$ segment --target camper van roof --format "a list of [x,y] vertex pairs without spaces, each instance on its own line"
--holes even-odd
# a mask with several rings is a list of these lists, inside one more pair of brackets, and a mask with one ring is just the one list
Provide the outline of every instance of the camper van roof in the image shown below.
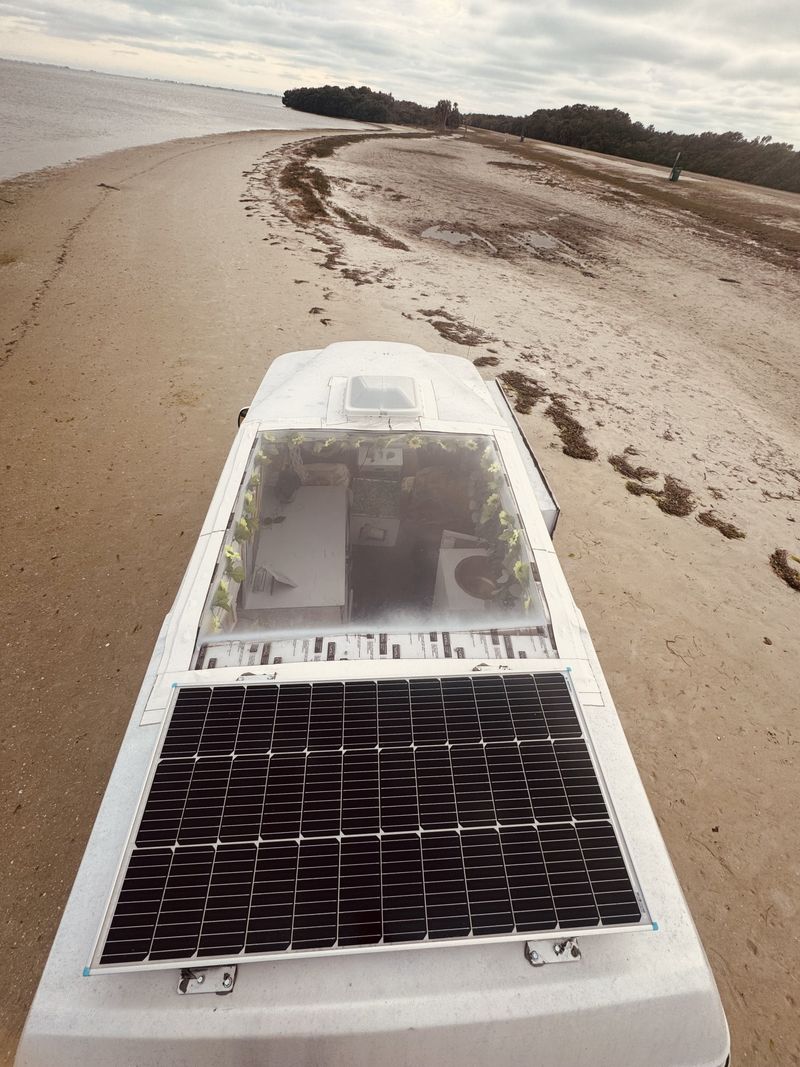
[[[240,426],[173,606],[164,623],[20,1045],[20,1067],[276,1059],[283,1063],[435,1062],[441,1067],[533,1057],[550,1067],[628,1062],[660,1067],[723,1067],[730,1046],[719,996],[633,760],[582,615],[572,597],[551,541],[558,508],[499,388],[485,384],[468,360],[382,342],[342,344],[275,360]],[[417,412],[355,411],[351,381],[397,375],[411,379]],[[411,573],[420,616],[441,619],[429,632],[392,628]],[[487,627],[469,625],[473,646],[454,640],[464,595],[488,606]],[[288,893],[296,945],[284,953],[286,915]],[[179,993],[230,992],[225,1000]]]

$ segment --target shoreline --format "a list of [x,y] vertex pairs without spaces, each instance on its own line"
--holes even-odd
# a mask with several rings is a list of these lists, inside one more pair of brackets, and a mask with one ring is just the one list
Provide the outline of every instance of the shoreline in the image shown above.
[[109,152],[149,146],[174,140],[241,132],[289,132],[300,129],[358,128],[358,123],[302,113],[283,107],[281,96],[179,82],[145,78],[0,58],[0,178],[17,178],[53,166],[84,160]]
[[[797,913],[791,859],[800,842],[782,817],[796,791],[791,749],[795,744],[797,595],[768,568],[768,552],[777,544],[800,554],[790,456],[797,453],[797,274],[760,256],[734,232],[723,234],[651,196],[647,185],[584,175],[541,145],[505,153],[479,139],[367,139],[309,161],[331,184],[323,215],[309,220],[279,181],[291,145],[335,132],[313,129],[207,135],[108,153],[22,181],[2,182],[0,265],[2,352],[4,492],[0,498],[8,602],[18,606],[3,652],[3,741],[10,770],[2,784],[11,865],[0,885],[0,906],[11,946],[0,962],[2,1051],[9,1060],[159,629],[174,596],[244,406],[275,355],[347,339],[393,339],[484,361],[486,376],[516,369],[563,402],[598,455],[594,461],[570,458],[546,399],[520,418],[563,508],[555,547],[598,649],[618,710],[723,996],[738,1058],[751,1063],[784,1061],[799,1051],[794,1004],[773,990],[791,986],[791,929]],[[692,490],[698,510],[681,518],[647,496],[633,496],[609,454],[661,472],[646,488],[673,474]],[[695,519],[710,507],[742,527],[747,538],[729,541]],[[423,235],[430,225],[477,234],[461,248]],[[518,244],[524,234],[547,236],[549,243]]]

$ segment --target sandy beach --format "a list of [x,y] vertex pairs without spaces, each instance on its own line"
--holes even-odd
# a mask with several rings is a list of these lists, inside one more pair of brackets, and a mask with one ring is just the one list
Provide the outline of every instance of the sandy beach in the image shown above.
[[800,1064],[797,985],[800,827],[796,818],[798,721],[797,642],[800,595],[769,563],[780,549],[792,574],[800,549],[800,197],[689,174],[672,187],[657,168],[484,133],[438,137],[380,134],[308,152],[317,131],[218,135],[122,151],[0,186],[0,286],[3,581],[8,594],[1,662],[5,866],[0,885],[4,950],[0,959],[2,1051],[10,1061],[163,617],[172,602],[236,428],[236,420],[275,355],[345,339],[395,339],[477,360],[487,378],[512,372],[522,422],[563,508],[555,542],[579,606],[585,614],[645,785],[718,982],[728,1017],[736,1065]]

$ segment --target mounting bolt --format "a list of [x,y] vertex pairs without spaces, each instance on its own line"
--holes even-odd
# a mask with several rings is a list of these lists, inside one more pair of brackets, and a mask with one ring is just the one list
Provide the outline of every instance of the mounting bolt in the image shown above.
[[205,980],[205,975],[201,973],[197,973],[194,977],[197,984],[202,984]]
[[228,989],[232,987],[233,981],[232,975],[227,971],[223,976],[222,980],[222,984],[223,988]]

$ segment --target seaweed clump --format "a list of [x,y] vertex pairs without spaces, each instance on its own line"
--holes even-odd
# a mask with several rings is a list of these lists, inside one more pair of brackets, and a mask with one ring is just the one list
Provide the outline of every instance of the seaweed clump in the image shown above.
[[511,370],[499,375],[499,380],[511,389],[515,396],[514,408],[519,414],[529,414],[538,401],[547,398],[550,393],[537,381],[520,371]]
[[705,526],[716,529],[725,537],[729,539],[741,539],[745,538],[746,534],[732,523],[722,520],[711,510],[697,514],[697,519],[698,522]]
[[789,560],[789,555],[785,549],[776,549],[769,558],[770,565],[775,574],[779,577],[791,588],[800,592],[800,570],[790,565]]
[[551,418],[557,429],[562,443],[562,451],[567,455],[573,458],[591,461],[595,460],[598,455],[597,449],[590,445],[586,437],[585,428],[568,411],[563,399],[557,397],[552,399],[550,404],[544,413]]
[[429,319],[431,326],[445,339],[457,344],[469,347],[473,347],[490,343],[496,339],[478,327],[463,322],[443,308],[431,309],[425,309],[419,308],[420,314]]
[[553,395],[539,382],[520,371],[511,370],[499,375],[498,380],[515,394],[514,407],[519,414],[529,414],[539,400],[550,398],[550,403],[544,412],[555,425],[562,443],[562,452],[573,458],[592,461],[597,458],[598,452],[587,440],[585,429],[569,411],[563,397]]
[[[609,464],[619,473],[624,477],[629,479],[633,479],[639,482],[657,477],[657,472],[642,465],[634,467],[626,455],[622,454],[614,455],[608,457]],[[629,451],[628,454],[634,454]]]
[[297,159],[290,162],[283,169],[279,178],[281,187],[295,194],[299,200],[305,220],[317,219],[326,216],[328,213],[323,201],[330,195],[330,183],[326,175],[317,168],[310,167],[302,160]]
[[364,221],[345,209],[334,205],[333,210],[346,224],[351,231],[355,234],[372,238],[386,247],[405,251],[409,250],[408,246],[398,239],[393,237],[378,227]]
[[481,356],[473,360],[473,365],[477,367],[492,366],[497,366],[500,362],[498,357],[490,355]]
[[665,513],[681,517],[689,516],[696,507],[691,491],[679,481],[670,475],[666,475],[663,489],[658,495],[657,505]]
[[657,505],[664,513],[681,517],[686,517],[694,511],[696,504],[690,489],[671,475],[666,475],[663,489],[657,490],[643,484],[639,481],[631,480],[626,481],[626,489],[635,496],[650,496],[656,501]]

